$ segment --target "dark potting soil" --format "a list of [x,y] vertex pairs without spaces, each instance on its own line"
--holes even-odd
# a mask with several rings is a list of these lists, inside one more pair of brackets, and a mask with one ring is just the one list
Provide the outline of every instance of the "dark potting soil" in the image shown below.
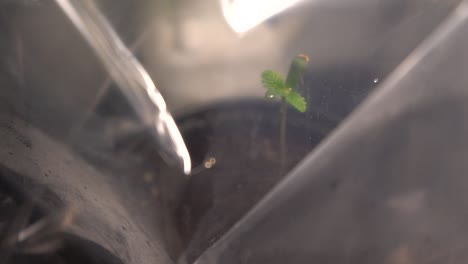
[[[210,107],[179,120],[179,125],[192,157],[194,167],[194,174],[190,179],[176,212],[177,224],[186,247],[185,256],[190,263],[225,233],[277,183],[286,175],[280,171],[279,133],[280,129],[280,109],[279,104],[261,101],[250,101],[248,102],[227,103]],[[287,116],[286,151],[286,171],[290,170],[312,150],[336,124],[316,115],[302,114],[289,107]],[[203,164],[211,159],[211,163],[212,168],[206,168]]]

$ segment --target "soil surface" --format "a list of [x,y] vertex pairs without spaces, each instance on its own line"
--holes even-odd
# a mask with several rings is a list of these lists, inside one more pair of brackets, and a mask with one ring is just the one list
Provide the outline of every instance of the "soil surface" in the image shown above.
[[[180,120],[179,124],[193,159],[194,174],[190,179],[176,213],[179,229],[186,245],[185,256],[189,262],[193,261],[207,248],[223,235],[277,183],[285,176],[280,170],[279,135],[280,125],[279,104],[268,102],[253,102],[232,103],[210,107]],[[334,124],[298,112],[289,107],[287,118],[287,130],[286,171],[291,169],[313,149],[332,128]]]

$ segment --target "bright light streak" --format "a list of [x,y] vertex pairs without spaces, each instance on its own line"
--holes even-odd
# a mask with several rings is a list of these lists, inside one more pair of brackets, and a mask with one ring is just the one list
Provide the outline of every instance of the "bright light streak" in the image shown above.
[[240,33],[246,32],[258,25],[267,19],[293,6],[302,1],[303,0],[221,0],[221,3],[223,14],[227,22],[235,32]]

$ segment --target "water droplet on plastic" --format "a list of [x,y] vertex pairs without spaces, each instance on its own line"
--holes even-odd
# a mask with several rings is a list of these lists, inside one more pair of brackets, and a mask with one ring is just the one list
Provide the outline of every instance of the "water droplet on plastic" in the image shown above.
[[207,169],[209,169],[213,167],[216,163],[216,159],[213,157],[208,158],[205,162],[204,165],[204,167]]
[[374,83],[378,83],[379,82],[379,78],[375,78],[373,81]]

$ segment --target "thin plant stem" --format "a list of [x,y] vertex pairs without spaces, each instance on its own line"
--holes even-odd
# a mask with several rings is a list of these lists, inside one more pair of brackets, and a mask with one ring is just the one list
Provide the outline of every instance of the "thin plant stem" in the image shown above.
[[281,116],[280,127],[280,174],[284,174],[285,170],[286,160],[286,131],[287,105],[286,101],[284,97],[282,97],[281,100],[281,108],[280,112]]

